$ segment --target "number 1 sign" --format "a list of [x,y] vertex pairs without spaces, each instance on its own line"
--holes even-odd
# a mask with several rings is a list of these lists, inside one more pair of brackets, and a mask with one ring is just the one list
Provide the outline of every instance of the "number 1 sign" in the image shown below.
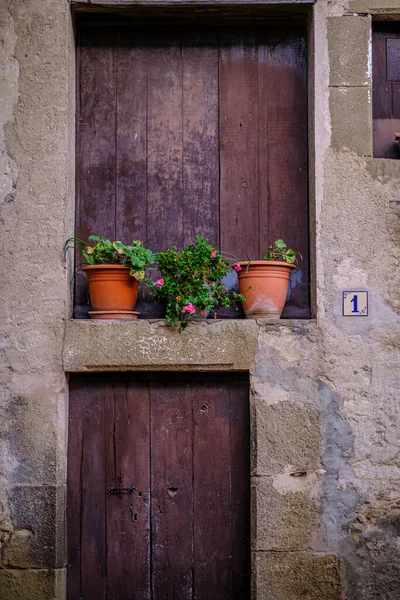
[[342,312],[343,316],[368,316],[368,291],[342,291]]

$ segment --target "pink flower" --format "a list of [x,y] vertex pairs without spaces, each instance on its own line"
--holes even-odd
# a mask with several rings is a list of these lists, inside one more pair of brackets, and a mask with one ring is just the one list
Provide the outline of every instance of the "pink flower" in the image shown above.
[[211,258],[214,258],[212,259],[216,258],[216,252],[214,252],[211,254]]
[[165,279],[161,278],[157,280],[156,283],[156,284],[158,287],[162,287],[164,284],[164,280]]
[[193,314],[197,311],[191,302],[190,303],[182,308],[182,313],[189,312],[187,313]]
[[232,267],[238,272],[242,270],[242,268],[240,264],[238,263]]

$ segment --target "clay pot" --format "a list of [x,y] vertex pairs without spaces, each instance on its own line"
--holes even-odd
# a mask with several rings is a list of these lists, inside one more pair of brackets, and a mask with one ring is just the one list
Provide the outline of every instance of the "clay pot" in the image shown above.
[[[108,311],[113,311],[115,316],[107,318],[127,318],[124,313],[133,311],[137,300],[138,292],[138,280],[134,277],[130,276],[130,268],[122,265],[114,265],[102,264],[100,265],[90,265],[83,268],[88,278],[89,294],[93,312]],[[122,315],[117,317],[118,312]]]
[[279,319],[283,310],[287,296],[289,280],[291,272],[294,266],[283,261],[268,261],[261,260],[257,261],[248,261],[239,263],[242,268],[238,273],[239,283],[239,290],[246,298],[246,302],[241,302],[245,312],[246,318],[274,318]]

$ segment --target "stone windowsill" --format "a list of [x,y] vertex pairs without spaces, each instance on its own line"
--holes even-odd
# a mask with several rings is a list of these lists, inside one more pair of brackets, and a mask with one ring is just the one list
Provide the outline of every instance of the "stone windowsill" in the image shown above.
[[303,330],[316,327],[315,320],[275,320],[271,319],[259,320],[208,320],[204,322],[191,324],[180,334],[177,328],[169,327],[164,320],[147,320],[95,321],[70,319],[67,321],[63,357],[65,372],[125,371],[130,370],[248,370],[252,369],[258,348],[258,337],[260,332],[280,328]]

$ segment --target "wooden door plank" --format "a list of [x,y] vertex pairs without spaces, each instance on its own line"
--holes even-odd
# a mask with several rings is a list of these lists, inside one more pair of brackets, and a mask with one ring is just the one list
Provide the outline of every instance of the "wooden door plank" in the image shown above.
[[194,428],[193,451],[194,520],[194,546],[195,550],[194,565],[195,574],[194,587],[194,599],[199,600],[232,600],[231,517],[230,492],[231,480],[229,387],[222,383],[196,383],[193,387],[193,414]]
[[182,47],[183,73],[183,192],[184,246],[192,243],[197,235],[207,238],[219,248],[219,143],[218,120],[218,38],[216,33],[193,33],[184,34]]
[[230,383],[229,389],[230,399],[230,450],[231,472],[231,543],[232,565],[232,600],[244,600],[250,597],[250,439],[249,416],[249,382],[247,378],[243,378],[239,381]]
[[258,186],[258,87],[256,34],[251,32],[222,31],[220,37],[219,85],[220,119],[220,226],[221,249],[242,258],[259,258],[259,236],[258,221],[259,217]]
[[146,35],[135,29],[124,29],[119,32],[118,42],[117,87],[117,105],[116,126],[117,130],[116,169],[116,193],[117,197],[116,214],[116,238],[124,243],[130,243],[134,240],[139,239],[144,242],[147,238],[146,210],[147,156],[147,48]]
[[150,237],[148,241],[150,247],[156,251],[164,250],[174,244],[181,248],[183,241],[183,209],[182,158],[182,39],[181,34],[149,34],[148,69],[148,135],[147,174],[147,224]]
[[[267,237],[262,240],[263,249],[278,238],[284,239],[290,247],[301,253],[303,257],[296,275],[296,286],[292,289],[283,313],[283,317],[309,317],[309,240],[307,142],[307,89],[306,34],[304,29],[275,29],[264,38],[260,48],[263,58],[260,62],[259,77],[268,79],[266,85],[260,86],[265,95],[259,98],[259,104],[266,108],[268,114],[267,131],[267,190],[262,189],[263,199],[267,194],[267,227],[263,226],[263,232],[268,231]],[[267,45],[267,57],[264,49]]]
[[[86,241],[90,235],[101,235],[115,239],[115,190],[116,82],[116,37],[114,32],[103,27],[95,31],[85,30],[80,32],[78,46],[78,112],[77,135],[78,144],[77,155],[77,183],[76,236]],[[82,307],[87,306],[87,278],[83,272],[77,272],[75,284],[75,304]],[[87,317],[88,308],[78,308],[75,312],[78,317]],[[76,252],[76,265],[83,262],[81,252]]]
[[152,546],[152,600],[192,600],[193,582],[193,504],[192,481],[192,416],[191,389],[190,385],[155,383],[151,384],[151,482]]
[[67,579],[67,600],[73,600],[81,597],[81,511],[82,507],[81,486],[81,468],[83,449],[83,416],[85,412],[88,394],[73,378],[70,383],[69,406],[68,451],[67,499],[68,546]]
[[81,595],[87,600],[106,600],[106,560],[105,485],[105,435],[104,384],[101,382],[90,385],[85,392],[88,396],[85,412],[82,416],[83,422],[82,452],[80,473],[81,478]]
[[147,384],[131,384],[115,381],[106,385],[106,394],[105,403],[107,418],[106,449],[106,487],[138,487],[138,491],[131,494],[107,494],[106,510],[107,518],[107,600],[148,600],[150,596],[150,533],[149,496],[150,484],[149,417],[149,393]]

